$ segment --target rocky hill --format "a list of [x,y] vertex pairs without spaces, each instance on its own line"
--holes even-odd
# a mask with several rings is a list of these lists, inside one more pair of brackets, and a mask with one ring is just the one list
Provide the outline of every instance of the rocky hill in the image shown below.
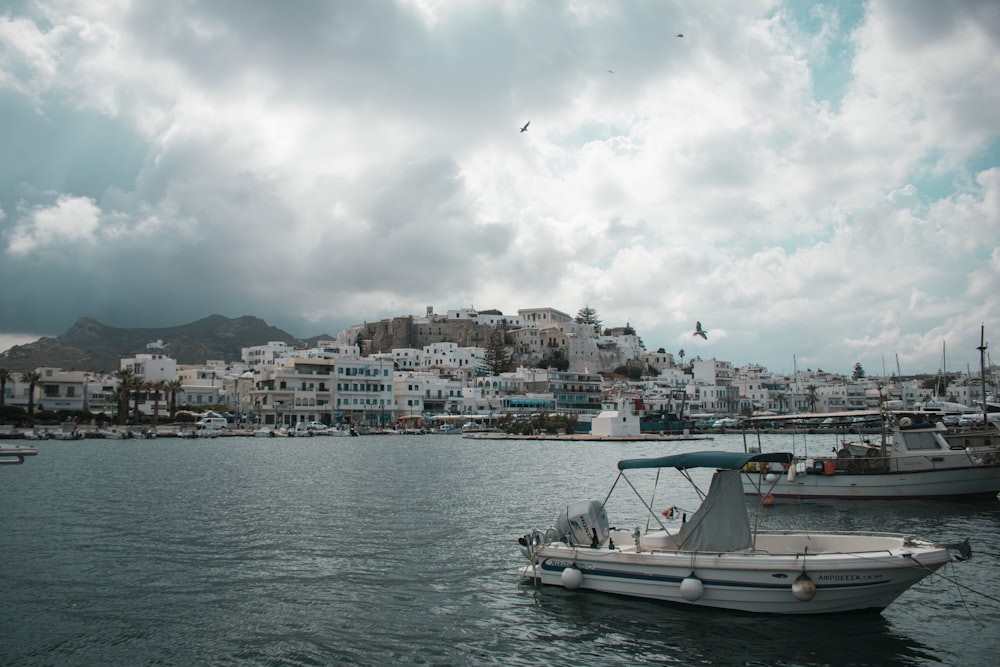
[[[282,341],[299,347],[304,343],[288,333],[252,316],[229,318],[219,315],[213,315],[193,323],[167,328],[114,328],[88,317],[77,320],[66,332],[55,338],[45,337],[35,342],[14,347],[0,355],[0,366],[14,372],[33,370],[42,367],[103,372],[112,372],[119,369],[119,359],[141,353],[162,353],[174,359],[180,364],[200,364],[208,360],[236,361],[240,359],[241,348],[265,344],[270,341]],[[162,341],[163,348],[146,347]]]

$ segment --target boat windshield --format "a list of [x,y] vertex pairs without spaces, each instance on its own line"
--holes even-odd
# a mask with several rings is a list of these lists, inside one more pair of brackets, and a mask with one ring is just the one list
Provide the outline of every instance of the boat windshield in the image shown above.
[[930,450],[937,450],[942,448],[936,437],[936,432],[905,432],[904,442],[907,450],[913,451]]

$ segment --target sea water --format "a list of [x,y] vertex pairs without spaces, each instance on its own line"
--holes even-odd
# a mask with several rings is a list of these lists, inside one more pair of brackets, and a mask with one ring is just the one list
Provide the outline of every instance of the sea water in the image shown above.
[[[617,460],[701,449],[744,450],[742,437],[722,434],[711,440],[674,442],[575,442],[470,440],[454,435],[260,439],[253,438],[52,441],[35,442],[40,452],[20,466],[0,466],[0,665],[329,665],[333,664],[536,665],[736,664],[744,665],[995,665],[1000,621],[1000,502],[808,502],[749,508],[759,526],[894,531],[946,542],[971,538],[973,560],[948,565],[912,588],[884,612],[815,617],[772,617],[697,608],[519,583],[515,570],[524,563],[516,539],[533,528],[549,528],[564,505],[577,499],[604,498],[615,479]],[[673,472],[660,480],[653,506],[694,509],[697,495]],[[646,524],[631,492],[620,483],[607,503],[611,521],[622,527]],[[827,452],[833,442],[817,436],[794,443],[798,452]],[[766,450],[788,449],[792,442],[776,435],[761,443]],[[656,474],[635,484],[650,493]]]

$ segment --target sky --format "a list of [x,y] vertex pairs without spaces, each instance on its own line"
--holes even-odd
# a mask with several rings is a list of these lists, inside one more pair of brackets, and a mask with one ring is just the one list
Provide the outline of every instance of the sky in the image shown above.
[[[556,308],[571,315],[592,307],[606,326],[634,326],[647,348],[789,372],[809,368],[849,374],[858,362],[870,374],[978,370],[980,327],[996,340],[1000,320],[1000,3],[983,1],[873,0],[869,2],[484,0],[257,1],[6,0],[0,12],[0,348],[61,333],[83,316],[117,327],[170,327],[208,317],[254,315],[299,337],[336,333],[353,323],[458,309]],[[697,320],[709,331],[707,341],[691,335]]]

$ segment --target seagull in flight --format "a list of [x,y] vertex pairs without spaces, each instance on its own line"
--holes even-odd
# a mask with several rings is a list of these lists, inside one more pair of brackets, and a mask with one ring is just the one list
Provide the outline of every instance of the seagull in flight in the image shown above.
[[701,321],[696,321],[696,329],[693,333],[692,336],[700,336],[707,341],[707,330],[703,329]]
[[527,121],[521,129],[520,127],[520,132],[522,133],[527,131],[529,124],[530,126],[530,121]]
[[676,38],[683,38],[684,35],[680,33],[676,35]]

